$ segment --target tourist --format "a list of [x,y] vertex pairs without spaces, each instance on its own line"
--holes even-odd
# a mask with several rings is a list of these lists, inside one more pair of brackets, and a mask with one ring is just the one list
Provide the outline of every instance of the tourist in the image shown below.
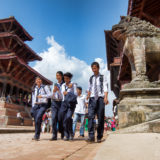
[[56,140],[57,140],[57,124],[58,122],[58,127],[59,131],[61,134],[61,139],[65,138],[64,137],[63,122],[63,116],[62,118],[59,114],[61,113],[59,113],[62,101],[63,96],[62,93],[62,84],[64,83],[63,72],[59,71],[56,74],[57,83],[55,83],[52,96],[52,104],[51,108],[52,112],[52,131],[53,135],[52,136],[51,141]]
[[72,140],[73,140],[73,136],[72,123],[72,116],[74,112],[75,107],[77,102],[77,99],[76,84],[71,82],[72,76],[72,74],[68,72],[64,74],[64,80],[65,82],[62,86],[62,92],[63,96],[62,103],[60,111],[60,115],[62,119],[63,117],[63,121],[64,133],[65,137],[64,139],[65,141]]
[[94,124],[95,114],[97,114],[98,121],[97,134],[97,142],[100,143],[103,136],[104,128],[104,110],[105,104],[108,104],[108,95],[107,82],[106,78],[102,75],[100,74],[99,70],[100,68],[98,63],[97,62],[93,62],[91,65],[92,70],[94,74],[90,77],[89,82],[88,97],[86,98],[89,98],[88,115],[88,129],[89,137],[87,141],[89,142],[93,142],[95,141],[95,137]]
[[46,133],[45,132],[47,128],[48,123],[48,119],[47,112],[45,112],[42,118],[42,127],[41,127],[42,129],[42,133]]
[[116,130],[116,122],[114,116],[111,121],[111,130],[114,131]]
[[74,114],[73,123],[73,137],[75,134],[76,127],[77,123],[77,122],[80,118],[81,124],[80,129],[80,133],[79,137],[84,137],[84,123],[86,108],[86,101],[87,103],[86,98],[86,96],[84,95],[82,95],[82,89],[81,87],[77,87],[77,102]]
[[23,124],[24,126],[24,120],[23,116],[22,116],[20,111],[18,112],[17,113],[17,117],[20,121],[22,126]]
[[42,81],[40,77],[36,77],[35,82],[35,86],[33,87],[32,96],[32,105],[31,114],[34,118],[35,122],[35,136],[34,134],[33,140],[34,140],[38,141],[40,138],[41,127],[42,121],[42,117],[45,112],[47,108],[48,102],[48,98],[50,94],[51,96],[51,93],[49,87],[42,84]]
[[52,132],[52,114],[51,110],[49,110],[47,115],[48,117],[48,129],[51,134]]

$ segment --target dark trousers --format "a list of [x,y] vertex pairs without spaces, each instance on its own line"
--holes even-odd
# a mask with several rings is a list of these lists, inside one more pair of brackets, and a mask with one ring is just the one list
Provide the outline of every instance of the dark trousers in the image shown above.
[[61,109],[61,113],[60,113],[62,120],[63,118],[63,122],[64,134],[66,138],[69,138],[72,134],[73,136],[72,123],[73,123],[72,116],[74,112],[74,107],[71,108],[69,107],[68,106],[65,102],[62,102]]
[[57,138],[57,122],[58,124],[58,128],[60,133],[63,134],[64,133],[63,128],[63,122],[60,117],[59,114],[60,109],[61,105],[61,101],[53,101],[52,104],[51,108],[52,114],[52,129],[53,137]]
[[98,121],[97,135],[97,139],[101,139],[103,137],[104,127],[104,106],[105,106],[104,102],[104,98],[100,97],[99,96],[98,100],[95,100],[95,98],[90,98],[89,102],[88,111],[88,130],[89,136],[90,138],[94,138],[95,136],[95,131],[94,133],[95,128],[94,127],[94,123],[95,115],[97,115]]
[[38,104],[40,105],[35,105],[32,109],[32,114],[34,118],[35,124],[35,138],[40,138],[41,127],[43,114],[45,113],[47,106],[46,105],[48,104]]

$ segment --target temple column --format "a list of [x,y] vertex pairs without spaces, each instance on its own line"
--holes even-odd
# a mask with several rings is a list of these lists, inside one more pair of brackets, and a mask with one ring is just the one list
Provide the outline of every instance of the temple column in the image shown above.
[[1,97],[5,97],[6,89],[7,83],[5,82],[3,82],[2,92]]
[[11,86],[9,94],[11,97],[13,93],[13,86],[11,84],[10,88]]

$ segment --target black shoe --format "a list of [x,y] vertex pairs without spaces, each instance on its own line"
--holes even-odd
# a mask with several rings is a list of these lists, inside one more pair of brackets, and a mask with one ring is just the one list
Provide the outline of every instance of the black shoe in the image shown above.
[[101,143],[102,142],[101,139],[97,139],[97,143]]
[[78,138],[84,138],[84,135],[79,135]]
[[95,142],[95,138],[88,138],[86,141],[89,143],[94,143]]
[[39,141],[41,139],[34,137],[33,136],[32,140]]
[[64,141],[69,141],[69,138],[66,138],[65,136]]
[[64,134],[61,134],[61,138],[63,141],[64,137]]
[[69,140],[73,141],[72,140],[75,138],[71,135],[69,139]]
[[57,137],[53,137],[49,140],[52,141],[56,141],[57,139]]

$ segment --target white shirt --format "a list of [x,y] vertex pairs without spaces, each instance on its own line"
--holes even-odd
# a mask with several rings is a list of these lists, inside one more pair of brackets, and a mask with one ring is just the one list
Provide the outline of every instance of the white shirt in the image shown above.
[[19,111],[17,114],[17,118],[21,118],[22,117]]
[[101,86],[100,77],[100,73],[97,77],[96,79],[96,76],[93,76],[92,81],[92,85],[89,80],[89,87],[88,91],[92,92],[91,93],[90,97],[95,97],[95,93],[93,92],[95,92],[94,88],[95,82],[97,87],[98,93],[98,97],[104,97],[104,92],[108,92],[108,84],[107,79],[104,75],[103,78],[103,82],[102,93],[101,90]]
[[85,114],[86,108],[86,104],[85,103],[87,102],[86,97],[85,95],[79,95],[81,96],[77,96],[77,105],[76,103],[75,113],[84,114]]
[[[36,99],[38,103],[47,103],[48,101],[48,97],[50,97],[51,93],[50,88],[47,86],[41,85],[39,89],[38,86],[37,85],[32,93],[32,107],[34,107],[36,102]],[[37,98],[37,94],[38,95],[41,95],[43,97],[41,98]],[[38,94],[38,90],[39,90],[39,94]]]
[[76,84],[71,82],[73,84],[72,87],[73,88],[68,88],[68,87],[65,82],[62,86],[61,92],[62,92],[63,97],[62,101],[64,101],[65,96],[64,96],[63,92],[68,91],[66,92],[70,92],[76,95],[77,95],[77,90],[76,92],[77,85]]
[[53,94],[52,98],[55,99],[62,100],[63,99],[63,95],[61,89],[62,91],[62,86],[63,84],[56,82],[58,83],[56,83],[59,89],[59,91],[57,91],[54,93]]

